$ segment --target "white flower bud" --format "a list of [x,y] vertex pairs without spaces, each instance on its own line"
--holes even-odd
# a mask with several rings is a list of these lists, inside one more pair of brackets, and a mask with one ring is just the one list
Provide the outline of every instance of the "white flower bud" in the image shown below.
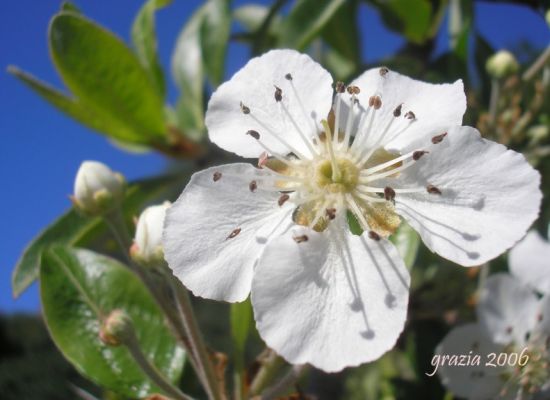
[[500,79],[515,73],[519,70],[519,65],[516,59],[513,54],[506,50],[502,50],[489,57],[486,63],[486,70],[492,77]]
[[130,252],[132,257],[136,262],[150,265],[164,262],[164,254],[162,244],[162,238],[163,228],[166,211],[170,207],[170,202],[164,202],[163,204],[151,206],[145,209],[140,216],[138,221],[133,245]]
[[99,334],[101,341],[106,344],[112,346],[118,346],[126,342],[133,333],[133,327],[131,319],[124,311],[118,309],[111,312],[103,322]]
[[77,173],[74,186],[74,195],[72,199],[76,207],[86,214],[93,215],[97,215],[111,208],[122,200],[125,189],[125,178],[119,173],[114,172],[104,164],[96,161],[85,161],[81,165]]

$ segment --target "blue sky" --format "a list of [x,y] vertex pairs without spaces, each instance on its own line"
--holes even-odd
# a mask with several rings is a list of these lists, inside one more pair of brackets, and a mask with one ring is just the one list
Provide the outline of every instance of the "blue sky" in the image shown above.
[[[37,233],[69,207],[68,196],[72,190],[74,175],[82,161],[88,159],[99,160],[122,172],[130,179],[153,175],[162,170],[165,164],[163,158],[154,154],[135,156],[116,149],[101,136],[94,133],[52,108],[4,71],[7,65],[14,64],[59,87],[63,87],[49,59],[46,38],[47,21],[58,9],[61,2],[57,0],[20,0],[3,3],[2,8],[3,20],[0,26],[0,87],[2,91],[0,127],[0,171],[2,183],[2,195],[0,199],[0,219],[2,226],[0,233],[0,312],[39,311],[39,296],[36,284],[16,300],[12,300],[10,282],[11,272],[24,247]],[[550,32],[543,19],[527,8],[508,5],[497,5],[481,2],[476,5],[477,27],[495,48],[512,47],[525,39],[541,49],[550,42]],[[80,0],[76,2],[86,15],[128,40],[131,22],[142,2],[134,0]],[[390,55],[400,47],[402,40],[384,28],[375,10],[364,7],[360,15],[363,38],[363,57],[370,62]],[[168,66],[171,52],[179,30],[195,8],[202,3],[198,0],[174,0],[173,5],[158,14],[157,23],[160,56],[164,66]],[[247,48],[232,44],[227,61],[228,78],[248,60]],[[443,31],[438,41],[438,49],[443,50],[446,46],[446,35]],[[250,1],[234,0],[236,7]],[[169,96],[174,98],[176,91],[172,88]]]

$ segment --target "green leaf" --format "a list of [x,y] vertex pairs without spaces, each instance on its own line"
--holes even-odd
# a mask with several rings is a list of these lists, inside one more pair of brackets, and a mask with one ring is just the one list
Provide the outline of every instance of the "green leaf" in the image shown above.
[[201,29],[201,41],[204,65],[206,73],[212,85],[217,86],[222,82],[224,73],[225,59],[230,32],[231,24],[231,14],[229,4],[229,0],[209,0],[206,4],[204,19]]
[[80,9],[73,3],[69,1],[64,1],[61,6],[61,10],[64,11],[72,12],[77,13],[81,13]]
[[335,14],[341,6],[345,4],[346,0],[298,0],[284,21],[281,31],[280,46],[288,46],[300,50],[304,50],[321,31]]
[[230,315],[232,339],[236,368],[242,370],[244,363],[243,364],[246,343],[252,324],[253,319],[252,314],[252,309],[250,299],[248,299],[241,303],[235,303],[231,305]]
[[358,2],[355,0],[348,0],[345,4],[338,9],[331,19],[330,18],[322,32],[322,37],[325,42],[331,46],[333,50],[339,54],[344,59],[357,65],[361,62],[360,38],[360,34],[358,26]]
[[[40,233],[27,247],[18,261],[12,275],[12,286],[13,294],[16,298],[31,284],[38,278],[41,256],[45,248],[55,243],[78,246],[93,246],[99,238],[107,235],[108,230],[101,218],[93,218],[81,216],[76,210],[71,209]],[[123,205],[124,214],[128,220],[138,214],[145,205],[168,199],[173,199],[184,184],[181,177],[170,176],[135,182],[128,187]]]
[[389,238],[393,242],[404,261],[406,266],[410,269],[414,264],[420,243],[420,237],[412,227],[405,222],[403,220],[396,233]]
[[163,117],[163,102],[155,86],[133,52],[119,39],[110,32],[80,15],[70,12],[61,12],[52,19],[49,30],[49,41],[51,56],[66,85],[78,99],[80,103],[109,124],[108,135],[116,139],[133,143],[147,144],[166,140],[166,130]]
[[99,337],[101,321],[116,309],[124,310],[132,319],[141,349],[163,375],[173,382],[177,381],[181,373],[185,357],[183,349],[178,346],[165,325],[163,316],[154,300],[139,279],[127,268],[114,259],[86,250],[57,245],[48,249],[43,255],[43,260],[40,272],[40,286],[44,317],[52,338],[65,357],[74,365],[79,372],[101,386],[133,398],[141,398],[149,394],[160,391],[144,374],[124,346],[113,347],[103,344]]
[[[269,14],[270,9],[266,6],[255,4],[249,4],[236,8],[233,12],[233,18],[245,27],[250,32],[254,32],[258,30]],[[271,31],[276,30],[276,26],[280,25],[282,22],[280,15],[276,15],[273,20],[271,26],[270,24]]]
[[165,97],[165,82],[162,68],[158,59],[157,50],[157,43],[155,29],[155,12],[159,9],[171,4],[172,0],[147,0],[138,13],[132,25],[131,35],[134,48],[141,64],[149,75],[151,81],[155,83],[158,92],[161,97]]
[[405,0],[373,0],[372,4],[379,8],[382,14],[382,17],[388,28],[406,36],[411,42],[421,44],[433,34],[438,32],[432,32],[432,15],[433,17],[432,3],[428,0],[419,0],[415,1]]

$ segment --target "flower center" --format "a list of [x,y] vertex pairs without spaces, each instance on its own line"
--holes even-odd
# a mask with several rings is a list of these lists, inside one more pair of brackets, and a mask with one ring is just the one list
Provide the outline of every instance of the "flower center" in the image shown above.
[[340,158],[336,159],[336,162],[338,174],[334,171],[331,160],[323,160],[318,163],[316,167],[315,180],[318,187],[323,189],[330,193],[351,193],[355,188],[359,179],[359,170],[353,162],[345,158]]

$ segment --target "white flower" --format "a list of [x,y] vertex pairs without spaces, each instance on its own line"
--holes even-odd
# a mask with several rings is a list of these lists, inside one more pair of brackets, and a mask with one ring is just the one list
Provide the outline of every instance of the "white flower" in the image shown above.
[[84,161],[81,165],[76,176],[74,186],[74,194],[72,199],[76,207],[83,212],[89,214],[97,214],[107,210],[118,202],[123,198],[125,187],[125,178],[120,174],[112,171],[109,167],[102,163],[97,161]]
[[170,207],[170,202],[165,202],[162,204],[147,207],[140,215],[137,224],[134,241],[133,245],[130,252],[133,259],[144,264],[154,264],[164,261],[164,255],[162,243],[162,234],[166,211]]
[[[428,248],[462,265],[477,265],[500,254],[522,237],[537,214],[540,201],[539,176],[519,154],[481,138],[473,128],[459,127],[466,107],[462,83],[434,85],[416,81],[383,68],[367,71],[346,88],[338,82],[334,102],[331,75],[306,55],[289,50],[274,50],[254,59],[216,90],[209,103],[205,121],[211,140],[219,146],[244,157],[259,157],[259,169],[244,163],[216,167],[194,174],[179,199],[168,212],[164,231],[165,257],[177,277],[198,296],[225,301],[244,301],[250,292],[258,330],[266,343],[293,364],[308,363],[330,372],[376,359],[393,347],[405,323],[410,276],[394,246],[386,239],[400,226],[400,214],[419,232]],[[353,215],[366,232],[360,236],[351,234],[346,216]]]
[[[490,276],[481,291],[477,309],[478,323],[454,328],[444,339],[437,349],[435,354],[467,354],[470,350],[482,356],[482,365],[467,368],[456,366],[441,366],[438,371],[444,384],[453,394],[470,399],[504,398],[515,399],[544,399],[550,397],[550,285],[532,285],[538,279],[548,283],[550,244],[546,243],[536,232],[532,232],[510,252],[510,268],[512,275],[501,273]],[[516,361],[493,367],[484,365],[490,352],[509,354],[507,359]],[[513,353],[526,356],[523,362]],[[538,290],[542,298],[534,292],[533,288]]]

